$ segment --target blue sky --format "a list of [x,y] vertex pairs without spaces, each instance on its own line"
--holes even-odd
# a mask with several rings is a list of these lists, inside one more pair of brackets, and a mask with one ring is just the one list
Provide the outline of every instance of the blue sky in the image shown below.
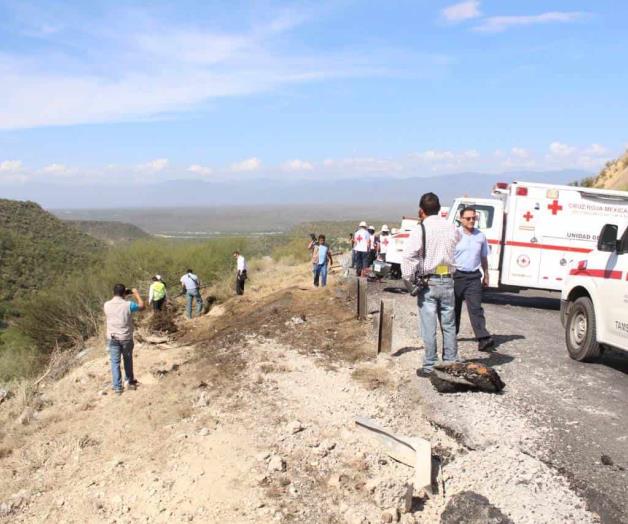
[[67,1],[62,3],[0,0],[0,183],[115,181],[149,182],[178,178],[224,179],[250,176],[313,177],[380,175],[418,176],[474,170],[490,172],[575,168],[593,171],[624,150],[628,143],[628,68],[624,65],[628,51],[628,3],[604,1],[420,1],[248,2],[226,1],[129,2]]

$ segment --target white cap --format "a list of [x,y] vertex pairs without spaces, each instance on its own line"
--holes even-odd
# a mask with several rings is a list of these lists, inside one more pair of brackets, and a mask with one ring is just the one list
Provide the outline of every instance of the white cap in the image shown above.
[[367,227],[367,223],[365,221],[361,221],[359,224],[359,227]]
[[381,231],[384,232],[389,232],[389,228],[388,225],[384,224],[385,225],[382,225]]
[[161,276],[158,274],[156,274],[155,277],[158,281],[161,281]]
[[375,230],[374,226],[370,225],[368,226],[367,227],[368,230],[372,230],[375,231]]

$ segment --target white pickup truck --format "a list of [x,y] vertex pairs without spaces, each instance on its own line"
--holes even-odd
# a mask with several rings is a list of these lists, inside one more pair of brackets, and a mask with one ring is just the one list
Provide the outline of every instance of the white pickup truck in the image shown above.
[[[597,248],[589,253],[582,259],[572,266],[565,281],[561,296],[561,320],[565,329],[566,343],[569,354],[574,360],[587,361],[595,359],[607,346],[628,351],[628,229],[623,222],[621,231],[616,223],[604,225],[597,239]],[[618,240],[618,232],[623,233]]]

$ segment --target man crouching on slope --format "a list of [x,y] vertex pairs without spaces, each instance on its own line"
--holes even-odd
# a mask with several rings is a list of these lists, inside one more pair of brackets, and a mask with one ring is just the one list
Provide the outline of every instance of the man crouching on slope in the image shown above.
[[[119,394],[123,392],[120,363],[122,357],[126,379],[128,389],[136,389],[137,382],[134,377],[133,368],[133,331],[134,327],[132,313],[143,310],[145,305],[136,288],[129,291],[123,284],[116,284],[113,289],[114,297],[103,305],[106,319],[106,329],[107,347],[110,357],[114,393]],[[127,301],[125,297],[132,293],[134,300]]]

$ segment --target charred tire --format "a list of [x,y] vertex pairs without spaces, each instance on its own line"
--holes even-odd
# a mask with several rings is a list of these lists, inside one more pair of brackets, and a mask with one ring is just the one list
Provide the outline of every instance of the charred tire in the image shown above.
[[596,325],[593,305],[589,297],[580,297],[573,302],[569,307],[565,329],[566,343],[569,354],[572,359],[584,362],[593,360],[600,355],[600,346],[597,341],[596,334]]

